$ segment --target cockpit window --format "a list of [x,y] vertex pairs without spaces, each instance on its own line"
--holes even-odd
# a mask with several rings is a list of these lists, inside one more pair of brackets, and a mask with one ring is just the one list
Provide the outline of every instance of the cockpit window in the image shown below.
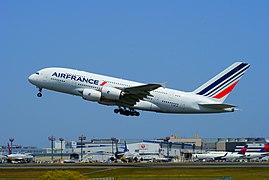
[[34,73],[38,75],[39,75],[39,72]]

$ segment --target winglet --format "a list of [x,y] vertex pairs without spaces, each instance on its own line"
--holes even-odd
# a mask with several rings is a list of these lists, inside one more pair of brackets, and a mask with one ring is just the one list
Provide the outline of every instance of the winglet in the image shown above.
[[166,85],[169,83],[165,82],[162,82],[164,83],[160,83],[161,87],[166,88]]

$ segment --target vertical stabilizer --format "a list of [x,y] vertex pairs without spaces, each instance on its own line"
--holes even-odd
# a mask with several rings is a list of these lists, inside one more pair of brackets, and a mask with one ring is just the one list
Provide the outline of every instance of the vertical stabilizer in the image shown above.
[[242,62],[236,62],[217,75],[201,86],[194,91],[194,93],[205,96],[213,98],[218,101],[222,103],[224,102],[224,101],[228,96],[244,74],[248,68],[249,68],[250,64]]
[[260,151],[261,152],[269,152],[269,143],[265,145]]
[[246,151],[247,151],[248,145],[246,145],[237,153],[240,154],[245,155]]
[[127,147],[126,141],[124,141],[125,147],[124,148],[124,152],[125,152],[129,151]]

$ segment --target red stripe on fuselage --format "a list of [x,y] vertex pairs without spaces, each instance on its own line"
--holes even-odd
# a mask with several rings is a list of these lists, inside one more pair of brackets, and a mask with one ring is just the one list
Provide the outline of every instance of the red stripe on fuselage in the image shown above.
[[218,94],[213,97],[213,98],[220,99],[222,98],[231,92],[238,82],[240,80],[237,81],[230,86],[225,89]]
[[101,86],[103,86],[108,82],[104,81],[99,85]]

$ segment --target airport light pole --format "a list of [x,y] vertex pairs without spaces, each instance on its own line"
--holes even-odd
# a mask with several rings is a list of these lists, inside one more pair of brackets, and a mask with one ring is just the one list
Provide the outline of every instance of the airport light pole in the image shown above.
[[167,143],[169,144],[169,151],[173,150],[172,149],[172,144],[173,146],[172,142]]
[[193,150],[193,154],[195,151],[196,146],[195,142],[192,146]]
[[62,146],[62,142],[65,140],[63,138],[59,138],[59,139],[61,143],[61,161],[62,159],[62,149],[63,151]]
[[162,156],[164,151],[163,148],[163,142],[161,140],[160,144],[159,155],[161,155],[162,153]]
[[169,158],[169,143],[170,137],[166,137],[166,139],[165,139],[167,143],[167,158]]
[[14,138],[9,138],[10,144],[11,142],[10,150],[10,154],[12,154],[12,149]]
[[53,163],[53,142],[55,141],[55,137],[54,136],[50,136],[49,135],[48,140],[51,141],[51,159]]
[[182,149],[181,154],[183,155],[184,154],[184,150],[185,144],[183,141],[181,144],[181,151]]
[[83,154],[83,145],[82,147],[83,140],[86,140],[86,136],[81,135],[80,137],[79,135],[79,139],[81,142],[81,160],[82,162]]
[[111,138],[112,144],[112,154],[114,154],[114,142],[116,142],[116,138],[114,137]]

